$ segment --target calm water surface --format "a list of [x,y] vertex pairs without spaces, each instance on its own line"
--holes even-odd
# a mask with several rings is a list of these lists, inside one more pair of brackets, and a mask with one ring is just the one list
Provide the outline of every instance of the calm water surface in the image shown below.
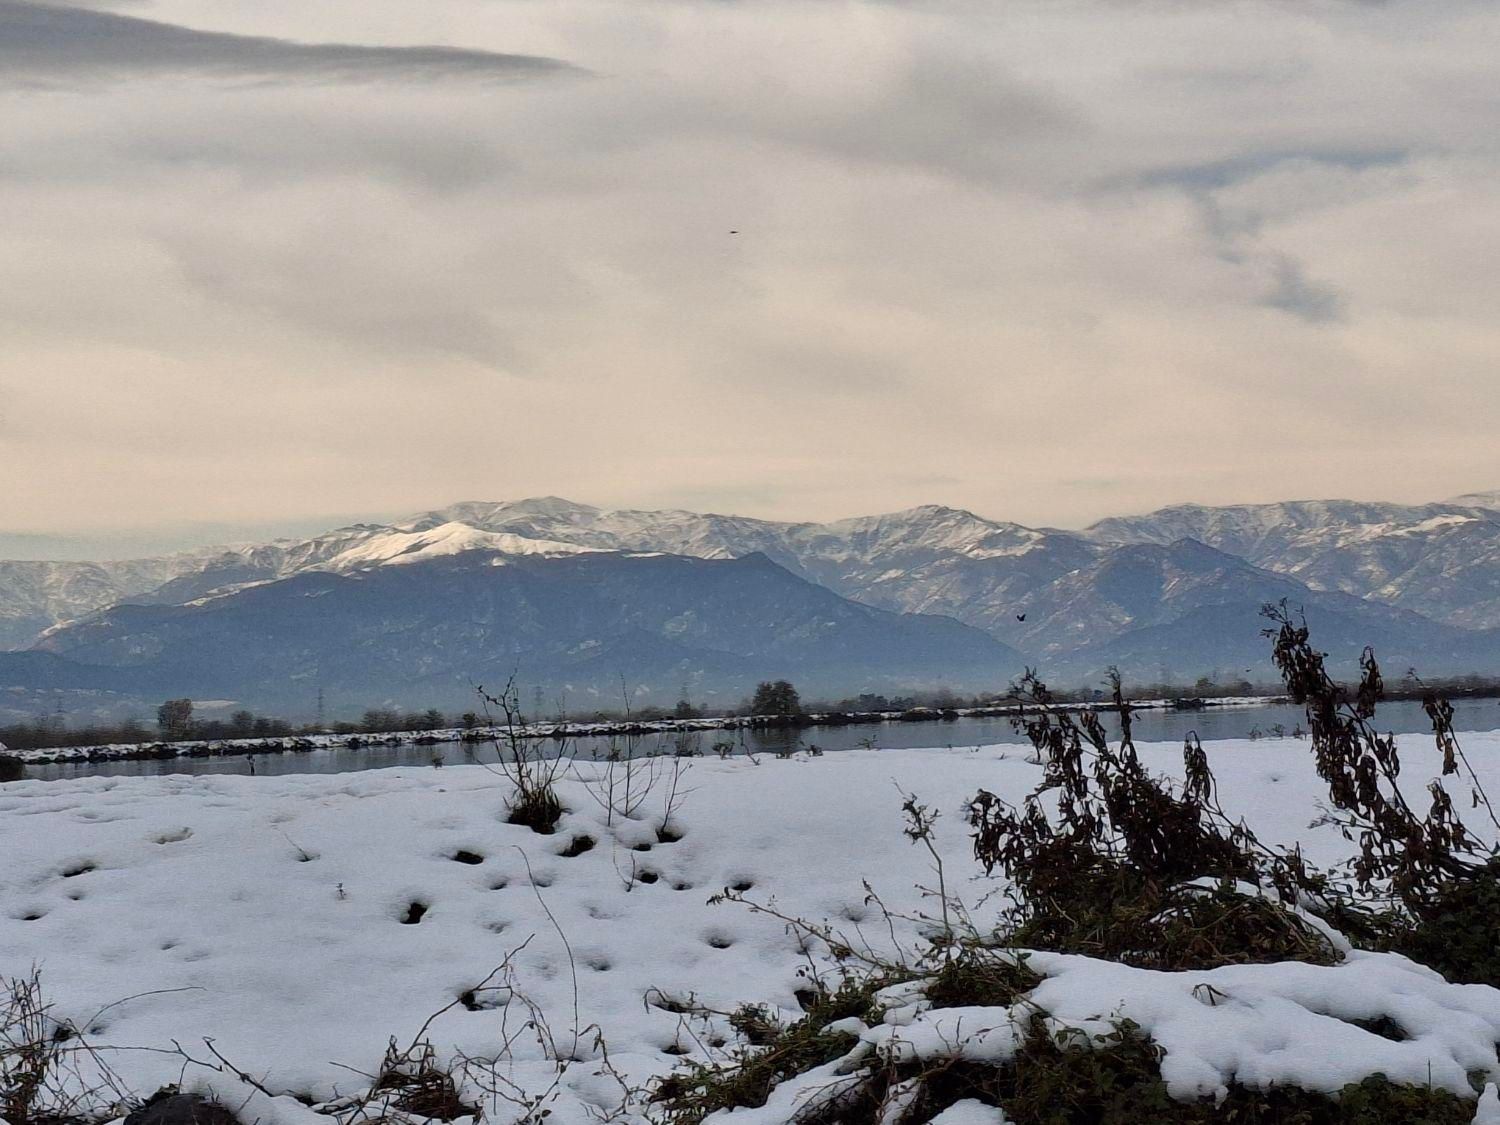
[[[86,776],[152,776],[178,774],[254,774],[262,776],[311,773],[329,774],[401,766],[432,766],[436,760],[446,765],[495,760],[496,750],[488,744],[451,743],[428,746],[380,746],[273,754],[29,766],[29,778],[62,779]],[[871,740],[875,748],[964,747],[1025,742],[1006,718],[965,718],[948,721],[896,722],[835,727],[747,731],[704,731],[689,744],[708,754],[717,740],[733,740],[737,752],[773,754],[815,746],[829,752],[864,748]],[[1198,712],[1142,711],[1135,718],[1135,737],[1139,742],[1160,741],[1179,742],[1192,730],[1203,740],[1245,738],[1256,730],[1270,737],[1278,723],[1287,734],[1306,721],[1300,708],[1292,705],[1211,708]],[[1500,700],[1468,699],[1454,702],[1456,731],[1500,730]],[[1379,728],[1397,733],[1426,732],[1431,726],[1417,701],[1392,701],[1380,707]],[[566,750],[581,759],[608,755],[611,743],[606,737],[569,740]],[[673,752],[683,735],[650,735],[635,741],[634,753]],[[554,753],[557,744],[544,739],[537,744]],[[1114,720],[1106,715],[1106,727],[1114,733]]]

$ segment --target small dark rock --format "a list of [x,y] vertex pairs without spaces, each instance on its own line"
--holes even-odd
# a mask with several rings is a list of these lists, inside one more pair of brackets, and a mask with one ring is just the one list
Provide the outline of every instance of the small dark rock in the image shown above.
[[0,755],[0,782],[14,781],[22,779],[26,773],[22,759],[9,755]]

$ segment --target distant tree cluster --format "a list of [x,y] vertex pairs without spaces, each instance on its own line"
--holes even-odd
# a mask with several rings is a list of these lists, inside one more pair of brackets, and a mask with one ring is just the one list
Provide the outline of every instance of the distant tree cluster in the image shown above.
[[169,700],[160,705],[157,712],[157,724],[163,738],[168,741],[181,741],[192,737],[193,729],[193,701],[187,698]]
[[115,744],[138,744],[152,741],[219,740],[238,738],[269,738],[289,736],[298,730],[286,720],[257,715],[247,710],[238,710],[225,719],[195,719],[192,700],[183,698],[166,701],[157,709],[157,722],[154,730],[133,716],[110,724],[94,722],[72,727],[61,714],[41,716],[31,722],[0,727],[0,742],[13,749],[38,749]]
[[757,716],[791,717],[800,715],[804,712],[798,690],[787,680],[778,680],[759,683],[748,708],[750,714]]
[[[339,723],[334,729],[340,733],[387,733],[401,731],[430,731],[449,728],[450,724],[442,711],[434,708],[419,712],[403,712],[390,709],[373,708],[365,711],[358,724]],[[480,718],[472,712],[465,715],[461,724],[470,728],[480,725]]]
[[157,708],[157,724],[163,741],[211,740],[283,737],[294,733],[294,727],[285,720],[255,715],[252,711],[241,709],[232,713],[227,720],[200,720],[194,718],[194,705],[190,698],[167,700]]
[[13,724],[0,727],[0,742],[13,750],[118,744],[131,744],[150,741],[154,733],[137,719],[131,718],[115,723],[94,723],[70,729],[58,716],[39,717],[32,722]]
[[193,729],[197,732],[196,737],[211,739],[236,738],[282,737],[296,733],[293,725],[285,720],[258,715],[246,710],[233,712],[227,721],[211,720],[197,723]]

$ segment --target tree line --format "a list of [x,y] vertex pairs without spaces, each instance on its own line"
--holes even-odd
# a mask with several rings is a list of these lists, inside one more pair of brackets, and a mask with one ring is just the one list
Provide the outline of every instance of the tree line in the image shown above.
[[[481,709],[451,715],[433,707],[421,711],[382,707],[367,708],[357,720],[340,720],[321,725],[293,722],[240,709],[221,719],[198,716],[191,698],[166,700],[158,707],[154,726],[133,717],[111,723],[92,722],[72,727],[62,715],[42,715],[29,722],[0,726],[0,744],[17,750],[143,742],[272,738],[315,734],[362,735],[480,728],[490,721]],[[783,679],[758,683],[751,695],[732,707],[710,707],[682,698],[672,707],[652,706],[614,709],[570,710],[560,701],[548,712],[539,695],[530,713],[521,717],[526,721],[608,722],[731,717],[748,715],[792,717],[807,713],[899,712],[919,708],[946,710],[993,705],[1009,697],[1002,692],[963,695],[944,689],[890,695],[868,692],[836,699],[805,701],[793,682]],[[1189,687],[1164,683],[1145,684],[1131,694],[1133,698],[1221,697],[1271,694],[1275,689],[1239,678],[1202,677]],[[1457,697],[1500,695],[1500,678],[1471,674],[1422,682],[1398,680],[1387,688],[1387,698],[1418,698],[1430,690]],[[1087,686],[1071,691],[1054,689],[1051,697],[1060,702],[1087,702],[1101,698],[1101,691]]]

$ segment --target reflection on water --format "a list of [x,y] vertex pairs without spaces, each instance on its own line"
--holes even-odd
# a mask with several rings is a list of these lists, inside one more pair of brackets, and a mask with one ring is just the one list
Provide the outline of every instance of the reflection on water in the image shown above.
[[[428,746],[382,746],[261,755],[44,765],[28,766],[28,778],[61,779],[85,776],[152,776],[176,774],[257,774],[339,773],[398,766],[452,765],[496,759],[494,746],[453,743]],[[732,742],[735,753],[776,754],[814,747],[831,752],[867,748],[964,747],[1025,742],[1006,718],[962,718],[946,721],[898,722],[837,727],[741,731],[706,731],[690,737],[688,744],[709,755],[716,742]],[[1290,704],[1216,708],[1196,712],[1142,711],[1135,718],[1136,741],[1180,741],[1193,730],[1203,741],[1245,738],[1255,731],[1272,737],[1278,724],[1287,735],[1306,721],[1300,708]],[[1500,728],[1500,700],[1467,699],[1454,702],[1454,727],[1459,732]],[[1394,701],[1381,706],[1377,724],[1382,731],[1409,733],[1431,730],[1418,701]],[[605,757],[611,749],[609,738],[587,738],[568,741],[568,751],[578,758]],[[673,753],[684,735],[651,735],[635,741],[634,753]],[[1116,731],[1113,716],[1105,715],[1107,730]],[[544,740],[539,744],[552,753],[557,744]]]

